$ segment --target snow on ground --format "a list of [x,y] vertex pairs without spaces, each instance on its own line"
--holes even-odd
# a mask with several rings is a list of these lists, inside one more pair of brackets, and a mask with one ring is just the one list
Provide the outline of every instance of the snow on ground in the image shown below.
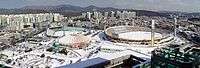
[[56,31],[54,34],[54,36],[63,36],[64,35],[64,31]]
[[[25,58],[23,59],[28,59],[30,60],[26,62],[31,62],[38,63],[38,65],[40,65],[39,62],[35,62],[34,61],[36,60],[32,60],[29,59],[34,58],[33,59],[35,58],[29,55],[35,55],[35,56],[40,58],[41,53],[42,54],[45,54],[45,56],[48,56],[52,58],[57,58],[50,61],[52,62],[48,62],[50,66],[51,64],[52,66],[53,67],[60,66],[69,64],[74,63],[85,60],[99,57],[102,58],[110,60],[113,59],[126,55],[133,55],[141,58],[145,58],[143,57],[150,59],[151,53],[151,51],[155,49],[156,47],[143,47],[131,46],[133,45],[138,45],[136,44],[128,45],[130,44],[121,43],[115,43],[108,41],[106,41],[104,40],[106,35],[101,32],[91,38],[94,39],[92,40],[99,41],[98,43],[94,43],[94,42],[88,46],[88,51],[86,48],[85,50],[87,51],[81,50],[69,50],[69,54],[67,56],[62,54],[57,54],[59,53],[54,54],[50,52],[44,52],[41,50],[34,50],[30,52],[23,54],[18,55],[12,58],[13,59],[17,59],[21,57]],[[119,34],[119,38],[129,39],[134,40],[150,40],[151,38],[151,32],[145,32],[139,31],[137,32],[131,32],[123,33]],[[69,34],[79,33],[79,31],[63,31],[59,31],[54,33],[56,36],[60,36],[63,34],[65,34],[67,36],[71,35]],[[98,53],[93,53],[91,52],[96,50],[98,49],[94,47],[97,46],[101,48],[103,51],[103,49],[106,51],[117,51],[112,53],[101,51],[96,52]],[[41,42],[43,46],[51,43],[56,39],[52,39],[49,41],[45,42]],[[162,38],[162,35],[159,33],[155,33],[155,38]],[[43,62],[45,65],[46,63],[42,60],[45,60],[46,57],[40,59],[42,59],[40,62]],[[55,59],[60,59],[65,60],[62,63],[57,60]],[[12,55],[12,52],[10,51],[4,53],[9,53],[9,55]],[[95,32],[88,36],[91,36],[97,33],[98,32]],[[76,57],[77,54],[81,56],[80,57]],[[27,58],[26,56],[28,55],[29,57]],[[68,38],[69,40],[72,38]],[[88,55],[93,54],[90,56]],[[25,44],[25,43],[26,42],[22,43]],[[39,61],[40,60],[36,59],[37,60]],[[65,40],[67,40],[66,38]],[[139,44],[138,46],[140,46]]]

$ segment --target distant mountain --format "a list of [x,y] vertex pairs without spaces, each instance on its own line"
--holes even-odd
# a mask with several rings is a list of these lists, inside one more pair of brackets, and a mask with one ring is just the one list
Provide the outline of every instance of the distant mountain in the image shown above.
[[120,9],[109,7],[98,7],[93,5],[87,6],[89,7],[84,7],[69,5],[60,5],[56,6],[26,6],[21,8],[15,9],[0,9],[0,14],[12,14],[27,13],[44,13],[49,12],[60,13],[66,16],[75,16],[80,15],[82,12],[95,11],[103,12],[108,11],[106,12],[113,11],[121,11],[125,10],[130,11],[134,11],[138,14],[135,15],[142,16],[164,16],[168,15],[166,13],[162,13],[153,11],[141,10],[125,9]]
[[101,12],[109,11],[113,11],[122,10],[120,9],[109,7],[97,7],[93,5],[91,5],[89,6],[84,8],[84,11],[101,11],[99,12],[103,11]]
[[200,12],[188,12],[174,11],[157,11],[158,13],[168,15],[168,16],[171,15],[175,15],[181,17],[194,18],[199,18],[200,16]]
[[30,9],[39,10],[54,11],[72,11],[79,12],[94,11],[111,11],[120,10],[115,8],[109,7],[104,7],[106,8],[101,7],[97,7],[93,5],[91,5],[87,7],[83,7],[68,5],[60,5],[56,6],[26,6],[19,9]]
[[30,9],[39,10],[52,11],[81,11],[84,9],[82,7],[69,5],[60,5],[56,6],[26,6],[19,9]]
[[188,12],[176,11],[158,11],[156,12],[163,13],[186,13]]
[[188,12],[176,11],[156,11],[159,13],[172,14],[177,14],[175,15],[184,14],[188,14]]

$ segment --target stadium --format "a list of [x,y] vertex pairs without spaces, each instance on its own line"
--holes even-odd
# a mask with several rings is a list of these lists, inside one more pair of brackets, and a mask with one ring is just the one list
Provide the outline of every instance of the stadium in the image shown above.
[[[120,43],[136,44],[139,45],[151,45],[151,29],[149,28],[144,27],[130,26],[113,26],[115,27],[110,27],[105,30],[105,33],[108,39],[113,42]],[[173,41],[174,39],[174,37],[172,35],[158,31],[159,30],[154,30],[154,44],[157,45],[167,44]]]

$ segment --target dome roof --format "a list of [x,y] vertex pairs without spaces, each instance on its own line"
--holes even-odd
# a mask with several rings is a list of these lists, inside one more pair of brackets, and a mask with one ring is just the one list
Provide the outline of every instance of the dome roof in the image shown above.
[[63,45],[71,45],[75,44],[84,43],[86,44],[90,42],[90,40],[87,36],[76,34],[70,34],[68,35],[67,35],[59,39],[59,43]]

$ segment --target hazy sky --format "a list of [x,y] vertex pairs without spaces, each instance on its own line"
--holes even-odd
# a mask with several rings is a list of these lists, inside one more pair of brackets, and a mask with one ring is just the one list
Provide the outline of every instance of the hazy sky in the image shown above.
[[19,8],[24,6],[39,5],[56,5],[65,4],[69,4],[77,6],[81,6],[84,7],[89,5],[93,5],[101,7],[107,7],[124,8],[130,8],[137,9],[154,10],[163,10],[178,11],[195,12],[199,12],[200,8],[200,0],[0,0],[0,8]]

